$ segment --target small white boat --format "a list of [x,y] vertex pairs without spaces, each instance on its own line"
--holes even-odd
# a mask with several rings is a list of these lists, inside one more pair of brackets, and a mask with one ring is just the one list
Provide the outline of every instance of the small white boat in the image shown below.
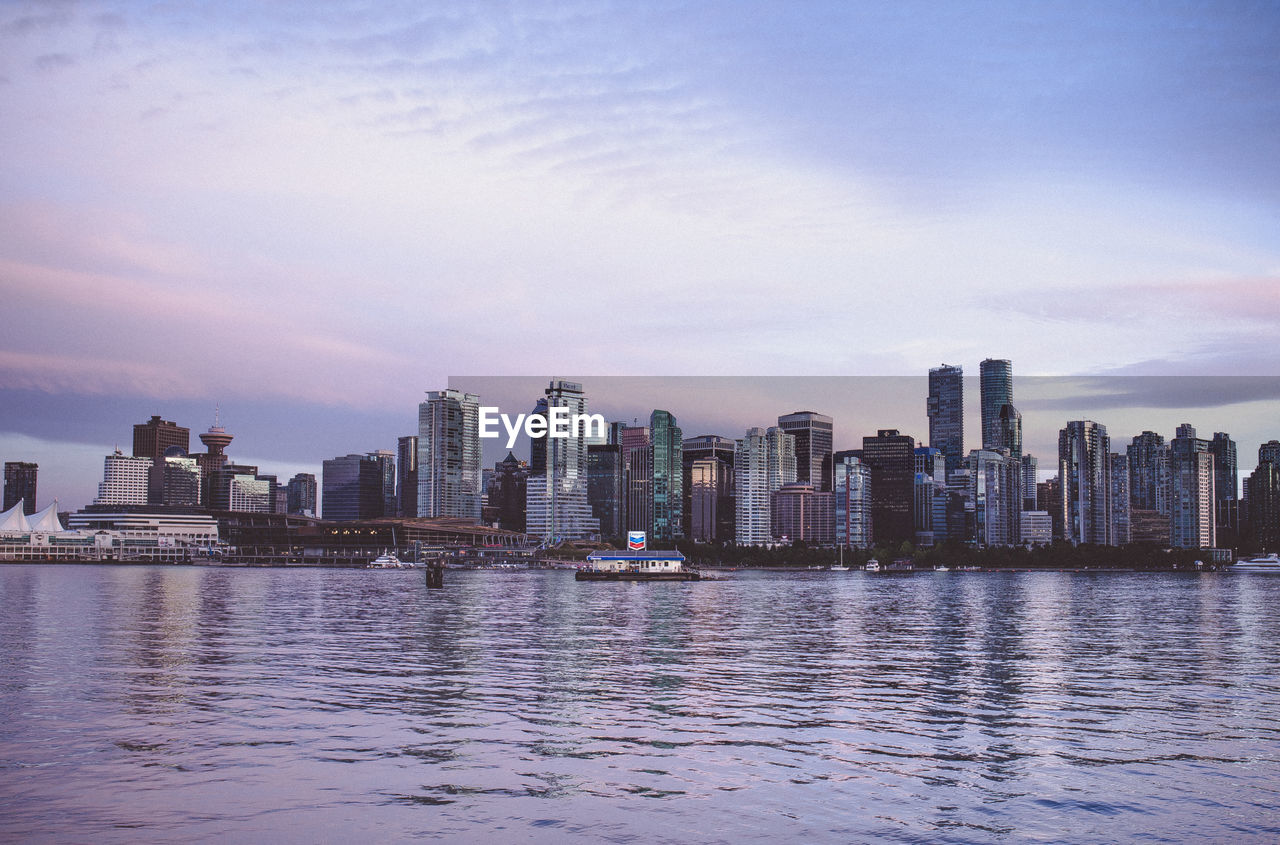
[[1225,571],[1247,573],[1280,573],[1280,556],[1275,552],[1270,554],[1241,559],[1227,567]]
[[947,572],[951,571],[949,567],[941,564],[934,566],[933,571],[938,572]]
[[866,564],[864,568],[865,572],[881,572],[881,567],[877,559],[871,559]]
[[384,553],[368,563],[367,568],[380,569],[394,569],[405,568],[405,566],[393,553]]
[[845,566],[841,564],[834,564],[829,567],[829,571],[835,571],[844,572],[849,571],[849,567]]

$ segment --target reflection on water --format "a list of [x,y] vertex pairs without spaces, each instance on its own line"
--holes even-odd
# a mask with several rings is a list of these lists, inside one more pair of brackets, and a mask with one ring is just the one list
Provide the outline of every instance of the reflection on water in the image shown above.
[[736,841],[780,838],[917,841],[1276,839],[1280,834],[1279,579],[1246,576],[1046,573],[982,574],[740,573],[733,579],[689,584],[578,584],[569,573],[449,573],[446,590],[426,590],[419,572],[48,566],[0,566],[0,839],[164,840],[195,837],[285,841],[421,835],[495,840]]

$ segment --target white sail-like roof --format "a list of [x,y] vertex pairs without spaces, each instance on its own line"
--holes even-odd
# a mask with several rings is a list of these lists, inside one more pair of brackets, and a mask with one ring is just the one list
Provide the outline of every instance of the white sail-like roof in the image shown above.
[[23,500],[19,500],[13,507],[0,515],[0,533],[30,533],[31,527],[23,511]]
[[44,509],[31,516],[28,520],[30,531],[39,533],[63,533],[67,530],[62,524],[57,514],[57,500]]

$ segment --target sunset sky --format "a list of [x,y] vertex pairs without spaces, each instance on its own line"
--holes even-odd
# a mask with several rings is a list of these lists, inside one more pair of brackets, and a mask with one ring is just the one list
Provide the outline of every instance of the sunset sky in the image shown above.
[[[203,431],[218,404],[239,440],[228,451],[285,475],[336,454],[393,447],[395,435],[412,433],[419,399],[457,375],[923,375],[930,366],[1011,357],[1017,375],[1280,375],[1280,3],[311,3],[6,3],[0,8],[0,460],[40,460],[42,496],[81,506],[101,476],[101,455],[154,412]],[[1212,409],[1189,421],[1208,431],[1232,423],[1232,412]],[[1046,415],[1037,438],[1046,443],[1065,420]]]

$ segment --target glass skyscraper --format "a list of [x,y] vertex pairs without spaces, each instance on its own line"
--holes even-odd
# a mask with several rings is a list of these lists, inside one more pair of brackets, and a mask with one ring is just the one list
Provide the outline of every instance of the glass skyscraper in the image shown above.
[[1008,359],[986,359],[980,363],[980,388],[982,449],[1001,449],[1000,414],[1002,407],[1013,403],[1012,365]]
[[833,421],[831,417],[811,411],[798,411],[778,417],[778,428],[795,438],[796,482],[812,484],[817,491],[830,491],[832,483],[831,470],[831,460],[833,445]]
[[1064,538],[1073,543],[1109,544],[1113,540],[1110,441],[1105,426],[1089,420],[1069,422],[1059,435],[1059,497],[1056,507],[1061,515]]
[[[588,455],[586,427],[578,427],[566,437],[541,437],[534,440],[534,456],[542,454],[543,467],[532,461],[526,489],[526,530],[548,542],[586,538],[599,533],[599,522],[593,517],[588,497]],[[565,408],[569,419],[587,413],[587,400],[582,384],[563,380],[552,380],[545,392],[545,408]]]
[[428,391],[426,400],[419,405],[418,458],[418,517],[457,517],[479,521],[481,514],[481,447],[478,428],[479,395],[451,389],[440,391]]
[[[961,366],[944,365],[929,370],[929,393],[927,403],[927,411],[929,422],[929,445],[942,453],[945,459],[947,473],[963,466],[965,458],[963,442],[963,372]],[[934,480],[945,481],[945,477]]]

